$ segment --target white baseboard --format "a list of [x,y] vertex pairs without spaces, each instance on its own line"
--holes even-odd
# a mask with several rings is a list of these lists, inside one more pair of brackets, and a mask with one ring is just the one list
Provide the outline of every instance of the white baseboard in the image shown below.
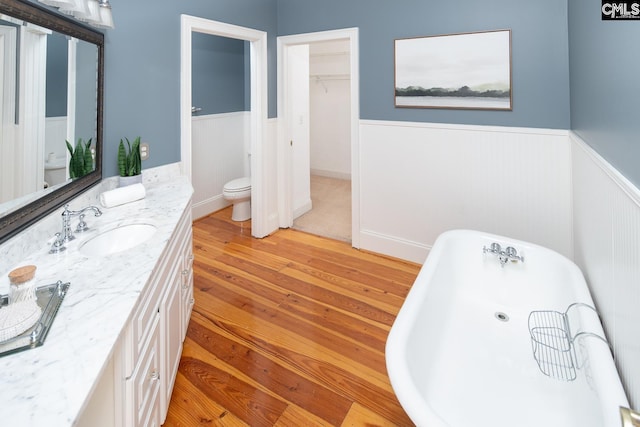
[[312,209],[312,203],[311,199],[309,199],[303,203],[299,206],[294,209],[293,216],[294,219],[308,212]]
[[192,204],[192,216],[193,220],[201,218],[226,207],[232,205],[227,201],[221,196],[216,196],[206,200],[196,203]]
[[332,171],[317,169],[312,169],[314,168],[310,169],[310,173],[313,177],[313,175],[325,177],[338,179],[345,180],[351,180],[351,174],[347,173]]
[[431,246],[417,242],[403,239],[392,236],[386,235],[369,230],[360,230],[360,239],[361,247],[369,251],[387,254],[402,259],[421,264],[425,261],[431,248]]

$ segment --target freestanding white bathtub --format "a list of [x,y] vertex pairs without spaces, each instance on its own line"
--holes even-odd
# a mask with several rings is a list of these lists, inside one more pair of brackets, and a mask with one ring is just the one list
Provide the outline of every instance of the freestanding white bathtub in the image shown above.
[[[608,427],[621,425],[619,407],[629,405],[615,367],[604,333],[583,276],[577,266],[556,252],[530,243],[474,231],[457,230],[443,233],[435,243],[392,327],[386,346],[386,363],[392,386],[401,404],[416,425],[427,427],[468,427],[578,426]],[[516,248],[525,261],[507,261],[503,267],[497,255],[482,252],[493,243]]]

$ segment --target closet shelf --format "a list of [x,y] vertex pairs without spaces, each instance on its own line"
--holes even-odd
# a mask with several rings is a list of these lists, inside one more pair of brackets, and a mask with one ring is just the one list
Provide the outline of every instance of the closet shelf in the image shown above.
[[310,79],[318,81],[321,80],[349,80],[350,78],[350,74],[310,74]]

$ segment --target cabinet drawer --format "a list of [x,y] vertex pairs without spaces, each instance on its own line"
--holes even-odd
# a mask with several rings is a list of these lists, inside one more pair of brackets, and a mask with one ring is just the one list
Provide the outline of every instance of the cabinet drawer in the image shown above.
[[127,405],[126,412],[130,417],[128,421],[134,426],[158,426],[160,421],[160,402],[159,398],[161,383],[161,377],[159,327],[159,315],[154,319],[150,339],[141,354],[132,376],[126,380],[126,395],[128,398],[125,404]]
[[[134,313],[128,328],[127,341],[128,342],[124,366],[125,370],[125,376],[130,376],[145,347],[149,341],[159,314],[160,302],[162,291],[161,281],[153,281],[140,298],[139,304]],[[167,272],[161,272],[166,276]]]
[[184,262],[182,253],[184,249],[183,233],[188,232],[190,237],[190,229],[184,230],[185,225],[181,221],[177,228],[179,232],[173,236],[150,278],[147,286],[139,300],[138,306],[134,312],[128,331],[127,339],[129,351],[125,360],[125,368],[126,376],[130,375],[144,347],[149,339],[151,328],[151,319],[158,314],[162,298],[171,280],[170,276],[176,267],[182,267]]

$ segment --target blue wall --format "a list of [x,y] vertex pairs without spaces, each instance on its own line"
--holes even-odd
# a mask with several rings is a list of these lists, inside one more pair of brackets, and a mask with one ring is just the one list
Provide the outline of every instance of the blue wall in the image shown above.
[[249,73],[245,74],[246,57],[244,41],[194,32],[192,40],[192,105],[203,109],[197,115],[225,113],[250,110],[250,104],[245,103],[246,99],[245,92],[247,80],[250,84]]
[[269,32],[269,117],[276,116],[275,81],[277,5],[275,0],[186,0],[162,2],[150,10],[151,3],[138,0],[111,0],[116,28],[105,32],[105,99],[103,176],[117,175],[116,153],[119,140],[125,137],[133,138],[139,135],[150,144],[150,158],[143,163],[143,169],[180,161],[180,14],[187,14]]
[[[276,116],[276,55],[275,36],[351,27],[360,27],[361,113],[362,119],[398,120],[554,128],[568,129],[569,125],[569,80],[566,0],[546,0],[532,1],[493,0],[480,3],[474,0],[455,0],[446,2],[430,0],[405,0],[394,2],[383,0],[185,0],[163,3],[154,9],[151,26],[147,2],[111,0],[116,28],[106,32],[105,133],[104,175],[116,175],[115,157],[119,138],[140,136],[151,145],[151,158],[142,165],[147,168],[180,160],[179,92],[180,88],[180,14],[187,14],[267,31],[269,36],[269,117]],[[513,29],[513,111],[488,111],[396,109],[393,104],[393,42],[395,38],[497,29]]]
[[601,21],[601,2],[594,0],[569,0],[570,83],[571,87],[571,127],[581,138],[638,187],[640,188],[640,97],[640,55],[638,55],[638,42],[640,38],[640,21]]
[[[568,129],[570,124],[567,19],[567,0],[542,0],[530,1],[496,0],[479,1],[475,0],[402,0],[398,1],[378,0],[278,0],[278,36],[359,26],[360,44],[360,96],[361,118],[366,119],[438,122]],[[394,108],[394,39],[409,37],[489,30],[512,29],[513,112],[493,111],[398,109]]]
[[[62,117],[67,116],[67,88],[68,84],[67,80],[68,68],[68,43],[65,36],[54,32],[47,39],[46,89],[46,117]],[[93,120],[95,123],[95,114]]]

